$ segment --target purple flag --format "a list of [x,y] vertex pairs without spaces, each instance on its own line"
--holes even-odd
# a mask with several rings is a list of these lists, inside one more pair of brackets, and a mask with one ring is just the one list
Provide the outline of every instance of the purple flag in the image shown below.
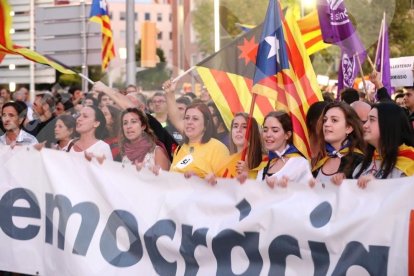
[[377,48],[375,60],[376,62],[375,67],[376,65],[376,71],[380,73],[382,82],[384,86],[387,90],[387,91],[390,96],[392,92],[390,74],[391,76],[390,69],[390,55],[388,37],[388,30],[385,18],[385,13],[383,18]]
[[357,58],[357,54],[359,57],[359,61],[363,64],[366,58],[366,50],[349,18],[347,9],[344,4],[344,0],[318,0],[318,14],[322,35],[324,42],[337,45],[341,48],[341,58],[340,67],[338,71],[338,92],[342,90],[345,87],[352,87],[355,78],[359,72],[359,66]]

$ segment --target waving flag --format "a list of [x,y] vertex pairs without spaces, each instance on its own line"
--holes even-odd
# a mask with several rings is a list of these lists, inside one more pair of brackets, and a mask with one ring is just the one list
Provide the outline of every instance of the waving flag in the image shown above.
[[[283,33],[283,40],[280,36],[279,46],[283,45],[284,51],[278,50],[277,55],[270,55],[270,59],[276,61],[273,65],[283,69],[276,74],[266,76],[265,72],[277,72],[277,68],[267,70],[262,68],[260,74],[261,81],[258,74],[256,80],[257,84],[253,87],[253,83],[256,67],[256,56],[261,55],[268,59],[272,46],[263,46],[269,53],[258,53],[259,44],[268,42],[260,40],[263,27],[260,25],[237,39],[197,65],[197,70],[204,83],[226,122],[229,126],[234,113],[243,111],[249,112],[253,92],[267,97],[257,96],[253,116],[261,123],[265,114],[276,108],[281,108],[291,113],[293,123],[295,144],[305,156],[309,151],[307,133],[305,122],[305,114],[311,104],[322,99],[313,68],[304,46],[299,28],[293,15],[288,11],[285,21],[278,9],[279,23],[275,25],[283,27],[278,31]],[[275,39],[277,28],[273,28]],[[269,4],[277,7],[276,3]],[[276,63],[279,57],[279,65]]]
[[4,59],[5,54],[19,55],[25,58],[34,62],[39,63],[50,66],[59,71],[65,74],[75,74],[75,72],[67,68],[34,51],[14,44],[10,36],[10,32],[12,24],[12,19],[10,15],[11,10],[7,0],[1,0],[0,3],[0,62]]
[[111,59],[115,57],[114,43],[113,38],[107,6],[106,0],[93,0],[91,8],[90,21],[101,24],[102,40],[102,70],[105,70],[108,66]]
[[358,62],[363,63],[366,58],[366,50],[359,37],[348,15],[348,12],[344,4],[344,0],[319,0],[317,5],[320,25],[324,42],[337,45],[341,48],[341,60],[338,72],[338,91],[341,91],[345,87],[352,87],[355,79],[359,72]]
[[[313,11],[297,21],[307,53],[309,56],[313,54],[331,46],[332,45],[324,43],[322,36],[321,29],[319,23],[318,14],[316,10]],[[248,32],[256,26],[251,25],[236,23],[236,25],[244,32]]]
[[388,26],[387,28],[385,12],[383,18],[381,25],[380,33],[377,46],[375,61],[376,71],[380,72],[381,80],[390,96],[392,91],[391,84],[390,61],[390,54],[388,36]]

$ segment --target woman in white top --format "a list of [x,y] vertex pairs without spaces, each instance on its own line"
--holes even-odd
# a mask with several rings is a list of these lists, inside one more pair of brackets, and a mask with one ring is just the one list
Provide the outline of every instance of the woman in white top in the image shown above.
[[276,185],[285,187],[289,182],[298,182],[308,184],[312,177],[309,161],[303,157],[293,144],[293,131],[291,118],[285,111],[272,111],[265,117],[263,127],[263,142],[265,147],[269,154],[269,161],[265,168],[258,173],[257,180],[264,181],[272,188]]
[[24,120],[25,120],[27,113],[27,106],[24,102],[20,101],[14,102],[9,102],[3,105],[2,110],[2,117],[1,117],[4,129],[5,129],[5,134],[0,137],[0,144],[13,146],[20,145],[33,145],[38,143],[37,139],[33,136],[22,129]]
[[157,140],[152,130],[149,126],[148,120],[145,114],[140,110],[136,108],[128,108],[121,113],[121,124],[122,126],[120,140],[120,149],[123,163],[126,162],[134,164],[138,167],[146,166],[157,171],[159,167],[164,170],[169,170],[170,166],[170,162],[166,151],[164,147],[157,145]]
[[75,142],[73,146],[70,150],[70,152],[84,155],[86,151],[86,153],[95,157],[103,157],[108,160],[113,160],[111,150],[109,145],[100,139],[104,138],[106,134],[106,123],[105,118],[101,110],[94,106],[84,106],[80,111],[79,116],[76,121],[76,132],[80,135],[79,139]]
[[75,136],[76,119],[72,117],[74,116],[64,114],[59,116],[56,121],[55,128],[54,127],[55,138],[57,142],[53,147],[55,149],[62,151],[69,151],[75,142],[74,138]]

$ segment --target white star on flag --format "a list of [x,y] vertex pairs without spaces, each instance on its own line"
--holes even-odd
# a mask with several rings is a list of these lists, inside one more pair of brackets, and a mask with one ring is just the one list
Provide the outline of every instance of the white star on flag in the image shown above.
[[279,52],[280,47],[280,43],[276,36],[267,36],[265,39],[265,41],[269,44],[271,48],[270,50],[267,58],[270,59],[271,57],[276,56],[277,62],[280,63]]

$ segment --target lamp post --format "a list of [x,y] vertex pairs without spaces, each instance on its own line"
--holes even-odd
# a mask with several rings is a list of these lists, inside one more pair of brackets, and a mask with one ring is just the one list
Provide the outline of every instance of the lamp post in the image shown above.
[[220,0],[214,0],[214,49],[216,53],[220,48],[220,21],[219,4]]

